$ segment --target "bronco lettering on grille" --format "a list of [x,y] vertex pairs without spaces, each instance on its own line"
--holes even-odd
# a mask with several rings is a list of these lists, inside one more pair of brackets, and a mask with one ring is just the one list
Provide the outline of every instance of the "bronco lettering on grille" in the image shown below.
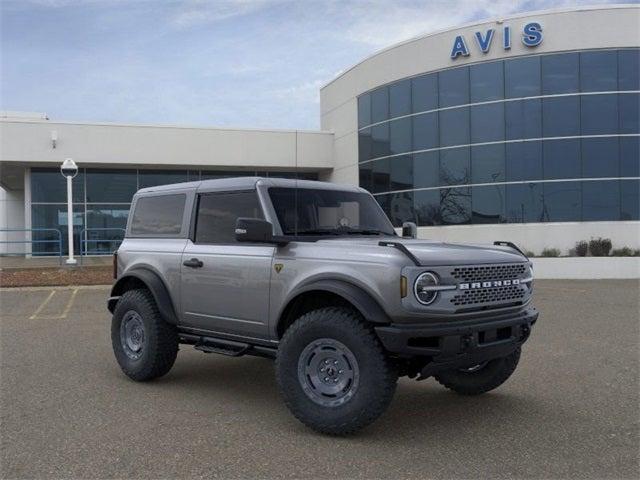
[[498,280],[478,282],[466,283],[460,283],[457,287],[461,290],[466,290],[484,288],[502,287],[503,286],[520,285],[520,279],[512,279],[510,280]]

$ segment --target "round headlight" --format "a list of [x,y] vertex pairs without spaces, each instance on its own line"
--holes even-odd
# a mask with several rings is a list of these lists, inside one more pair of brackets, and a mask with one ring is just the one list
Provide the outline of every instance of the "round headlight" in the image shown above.
[[438,292],[437,290],[432,290],[431,287],[437,286],[439,282],[437,276],[430,272],[425,272],[418,276],[414,285],[414,294],[419,302],[424,305],[429,305],[436,299]]

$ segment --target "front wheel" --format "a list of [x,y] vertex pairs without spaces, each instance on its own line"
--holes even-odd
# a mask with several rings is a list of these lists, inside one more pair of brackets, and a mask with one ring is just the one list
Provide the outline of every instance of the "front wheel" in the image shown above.
[[462,369],[445,371],[435,375],[435,379],[442,385],[451,390],[463,395],[478,395],[487,392],[496,388],[503,384],[514,372],[518,364],[521,352],[520,347],[508,356],[491,360],[487,362]]
[[329,434],[342,435],[352,433],[371,423],[386,410],[394,394],[397,380],[397,374],[384,352],[376,336],[357,313],[349,309],[331,307],[312,311],[300,317],[286,332],[279,346],[276,364],[276,372],[279,388],[287,406],[299,420],[316,431]]

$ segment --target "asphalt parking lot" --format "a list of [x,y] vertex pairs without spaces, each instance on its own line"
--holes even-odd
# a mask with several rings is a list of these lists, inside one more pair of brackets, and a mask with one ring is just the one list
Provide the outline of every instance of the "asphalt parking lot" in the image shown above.
[[447,391],[431,380],[420,382],[402,379],[390,409],[379,421],[356,436],[345,438],[324,437],[307,429],[291,416],[277,394],[272,361],[244,356],[238,359],[203,354],[183,345],[172,372],[158,381],[141,385],[128,380],[120,371],[112,355],[109,336],[110,318],[105,308],[106,287],[0,290],[1,326],[1,478],[204,478],[469,478],[639,478],[639,444],[638,361],[640,284],[636,281],[538,281],[535,297],[542,314],[513,377],[501,389],[477,398],[463,398]]

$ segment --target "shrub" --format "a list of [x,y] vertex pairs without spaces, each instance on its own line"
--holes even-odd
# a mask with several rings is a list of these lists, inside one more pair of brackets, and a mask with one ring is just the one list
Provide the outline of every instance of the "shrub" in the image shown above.
[[544,248],[541,253],[541,257],[559,257],[561,253],[559,249],[555,248]]
[[534,252],[529,250],[525,250],[525,252],[524,252],[527,257],[535,257],[535,253]]
[[611,255],[614,256],[626,257],[637,256],[640,251],[636,250],[632,250],[631,248],[627,247],[623,247],[618,249],[614,249],[611,251]]
[[575,243],[575,255],[580,257],[584,257],[587,255],[589,247],[589,243],[586,241],[580,241]]
[[600,237],[596,239],[592,238],[589,243],[589,249],[592,255],[600,257],[604,256],[608,256],[612,248],[611,240],[607,238],[602,238]]

